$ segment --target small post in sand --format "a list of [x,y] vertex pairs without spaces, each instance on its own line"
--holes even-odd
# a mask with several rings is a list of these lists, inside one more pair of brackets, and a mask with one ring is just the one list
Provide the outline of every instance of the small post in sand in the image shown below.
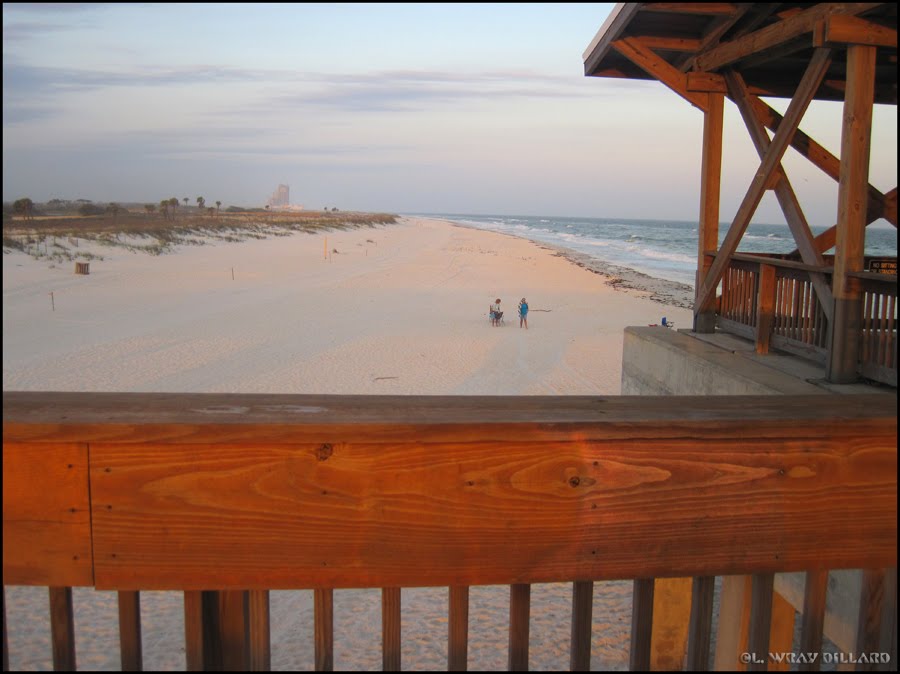
[[51,298],[51,303],[52,311],[56,312],[55,311],[55,308],[54,293],[51,291],[49,294]]
[[232,279],[234,282],[234,270],[232,266],[231,271]]

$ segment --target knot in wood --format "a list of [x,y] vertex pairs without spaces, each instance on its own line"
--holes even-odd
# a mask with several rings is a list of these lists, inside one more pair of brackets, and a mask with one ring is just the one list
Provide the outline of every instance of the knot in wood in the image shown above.
[[580,478],[576,476],[572,476],[574,477],[569,478],[568,482],[570,486],[574,488],[575,487],[579,486],[580,482]]
[[333,448],[331,444],[325,443],[316,450],[316,454],[317,460],[321,461],[325,461],[332,456],[333,452]]

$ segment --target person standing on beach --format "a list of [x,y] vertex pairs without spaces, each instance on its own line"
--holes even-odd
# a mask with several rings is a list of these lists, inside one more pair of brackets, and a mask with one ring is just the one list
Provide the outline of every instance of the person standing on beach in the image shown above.
[[498,297],[495,301],[495,303],[490,306],[490,313],[491,317],[492,325],[496,326],[499,325],[502,314],[500,307],[501,300]]
[[524,325],[525,329],[528,329],[527,320],[527,316],[529,308],[527,303],[526,298],[523,297],[520,302],[518,306],[518,310],[520,321],[520,329]]

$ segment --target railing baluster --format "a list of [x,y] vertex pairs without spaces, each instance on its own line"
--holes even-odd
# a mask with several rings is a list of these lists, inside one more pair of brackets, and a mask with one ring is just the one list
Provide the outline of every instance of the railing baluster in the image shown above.
[[[855,651],[860,654],[878,653],[890,650],[889,643],[885,643],[888,630],[882,631],[882,624],[885,612],[884,607],[888,570],[884,569],[867,569],[862,571],[862,586],[861,591],[856,646]],[[877,663],[860,663],[856,667],[857,671],[872,671],[876,669]]]
[[[824,621],[826,609],[826,597],[829,571],[825,570],[807,571],[802,622],[800,648],[800,653],[822,653]],[[818,657],[812,662],[806,662],[799,664],[799,671],[819,671],[820,665]]]
[[249,670],[254,671],[271,671],[270,609],[270,594],[268,590],[255,590],[249,592],[249,637],[250,659]]
[[469,608],[469,588],[465,586],[452,586],[449,592],[449,621],[448,662],[448,671],[467,671],[468,612]]
[[632,671],[650,671],[653,612],[653,600],[655,579],[635,579],[634,583],[632,607],[632,621],[629,668]]
[[383,671],[400,671],[401,667],[401,588],[382,588],[382,632],[383,654]]
[[752,575],[751,606],[747,651],[751,654],[751,660],[747,667],[748,671],[766,671],[768,655],[772,616],[774,581],[774,573],[765,573]]
[[218,592],[220,609],[219,620],[220,629],[217,634],[218,647],[221,651],[222,665],[226,671],[247,671],[250,663],[249,650],[249,592],[244,590],[227,590]]
[[575,581],[573,585],[573,597],[570,654],[570,671],[587,671],[590,667],[592,618],[593,586],[593,581]]
[[202,614],[203,596],[203,591],[184,591],[184,598],[185,653],[187,671],[204,671],[203,643],[203,618]]
[[333,671],[333,589],[315,589],[314,594],[314,630],[315,652],[315,671]]
[[122,671],[142,671],[142,648],[140,602],[139,591],[118,591],[120,654]]
[[509,650],[508,661],[508,671],[528,671],[529,659],[529,642],[530,600],[531,586],[527,584],[512,584],[510,588]]
[[707,671],[709,667],[709,661],[712,625],[712,616],[715,576],[693,578],[691,611],[688,640],[686,663],[686,670],[691,671]]
[[49,591],[53,662],[55,671],[76,671],[76,663],[73,604],[71,587],[50,587]]

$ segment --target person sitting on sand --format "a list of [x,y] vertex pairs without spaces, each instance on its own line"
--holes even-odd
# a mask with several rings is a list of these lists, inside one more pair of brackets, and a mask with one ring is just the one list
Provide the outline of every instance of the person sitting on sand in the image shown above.
[[495,303],[490,306],[490,314],[492,325],[495,326],[499,325],[501,319],[503,315],[503,313],[500,308],[501,301],[499,297],[495,301]]
[[527,320],[528,308],[529,310],[526,298],[523,297],[520,302],[518,306],[518,312],[520,320],[520,329],[524,325],[525,329],[528,329]]

